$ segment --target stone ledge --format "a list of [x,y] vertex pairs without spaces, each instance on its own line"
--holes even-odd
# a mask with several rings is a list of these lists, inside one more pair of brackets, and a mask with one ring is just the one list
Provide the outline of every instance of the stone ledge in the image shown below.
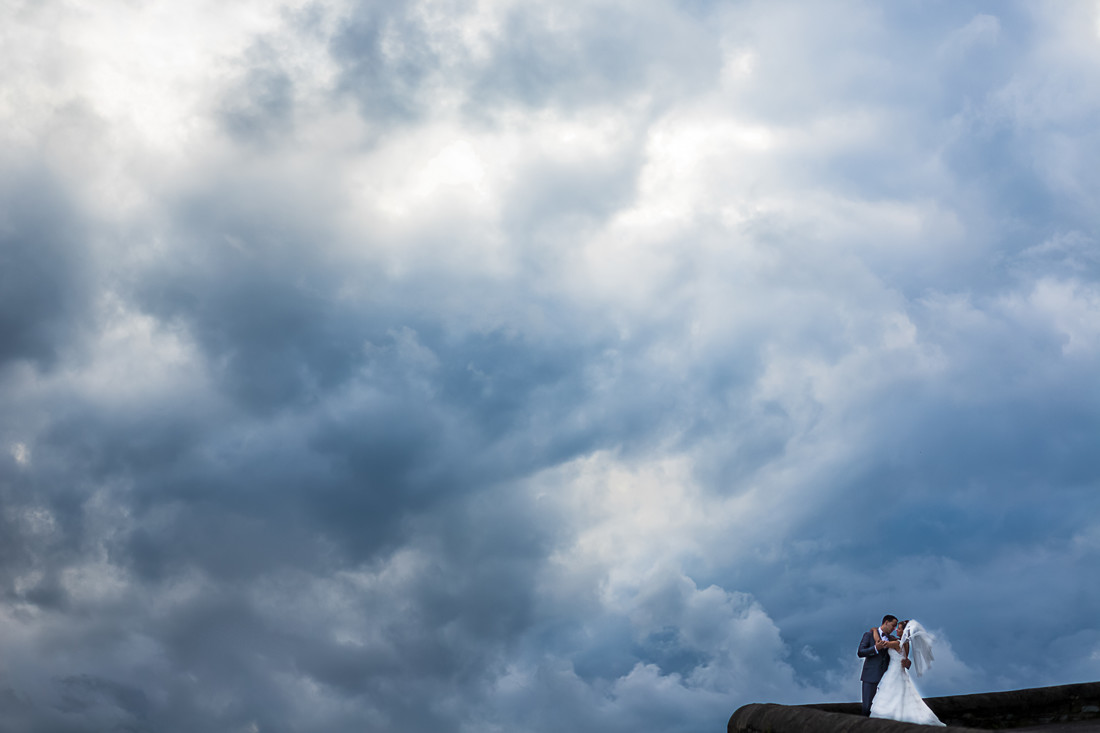
[[[727,727],[728,733],[806,733],[820,731],[826,733],[928,733],[935,730],[943,730],[934,727],[888,720],[867,718],[858,715],[860,705],[856,704],[856,714],[829,712],[810,707],[755,703],[740,707],[730,719]],[[952,727],[953,731],[980,733],[969,728]]]
[[[939,718],[954,730],[997,730],[1041,726],[1056,728],[1060,725],[1100,719],[1100,682],[1086,683],[1001,692],[927,698],[926,702]],[[834,703],[794,706],[760,703],[753,703],[739,708],[731,717],[727,727],[728,733],[802,733],[808,731],[826,731],[838,733],[927,733],[931,727],[862,717],[859,703]]]

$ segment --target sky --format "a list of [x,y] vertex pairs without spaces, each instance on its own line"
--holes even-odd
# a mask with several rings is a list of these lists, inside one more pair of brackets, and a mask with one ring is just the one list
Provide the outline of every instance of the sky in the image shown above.
[[919,620],[936,635],[936,664],[917,684],[929,696],[1100,680],[1100,186],[1100,8],[1091,2],[582,0],[423,0],[364,2],[345,0],[0,0],[0,710],[7,731],[597,733],[718,731],[739,705],[858,700],[858,639],[886,613]]

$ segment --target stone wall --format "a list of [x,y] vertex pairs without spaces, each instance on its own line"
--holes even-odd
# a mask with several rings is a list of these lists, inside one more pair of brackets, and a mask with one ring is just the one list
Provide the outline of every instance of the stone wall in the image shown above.
[[[1006,729],[1094,720],[1100,721],[1100,682],[1087,683],[992,693],[927,698],[926,702],[939,718],[956,730],[974,729],[979,730]],[[803,733],[807,731],[829,731],[837,733],[910,733],[930,730],[924,726],[860,717],[860,703],[835,703],[795,706],[756,703],[740,707],[730,719],[727,728],[729,733]]]

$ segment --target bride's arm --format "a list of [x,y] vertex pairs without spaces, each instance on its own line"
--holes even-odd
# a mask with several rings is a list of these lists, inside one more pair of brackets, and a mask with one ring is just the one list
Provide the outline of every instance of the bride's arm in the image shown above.
[[[900,651],[900,644],[897,640],[891,641],[888,640],[884,642],[883,650],[891,648]],[[876,644],[876,648],[878,648],[878,643],[883,641],[878,628],[874,628],[872,631],[874,640]]]
[[[885,643],[884,649],[888,649],[892,648],[900,652],[901,650],[900,642],[896,640],[886,640]],[[876,643],[882,640],[878,629],[874,629],[873,631]]]

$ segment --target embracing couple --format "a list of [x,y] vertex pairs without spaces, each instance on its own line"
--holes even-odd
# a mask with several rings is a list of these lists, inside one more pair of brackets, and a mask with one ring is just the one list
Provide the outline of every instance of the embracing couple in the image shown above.
[[864,659],[862,675],[862,715],[930,725],[944,725],[924,702],[909,675],[909,668],[914,665],[919,677],[933,660],[931,645],[934,639],[918,622],[912,620],[900,622],[894,615],[885,615],[880,626],[864,633],[858,649],[858,656]]

